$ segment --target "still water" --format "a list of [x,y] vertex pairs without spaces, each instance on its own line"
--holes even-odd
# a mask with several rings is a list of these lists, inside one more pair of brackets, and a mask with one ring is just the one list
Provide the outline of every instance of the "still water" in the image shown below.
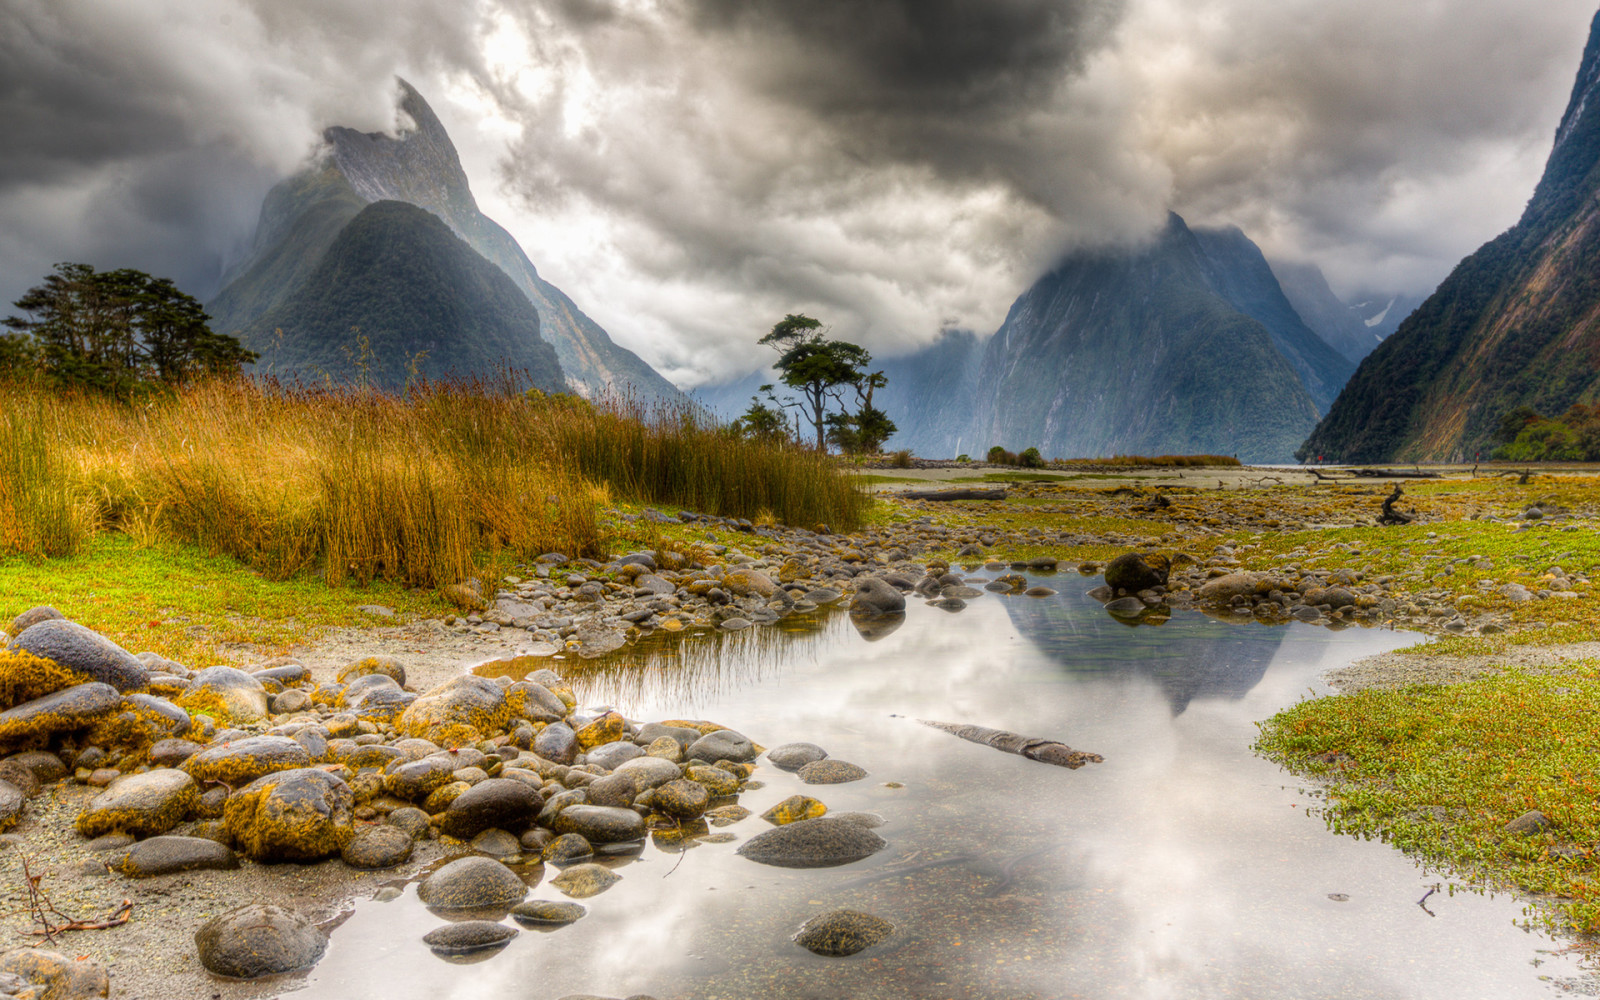
[[[1332,835],[1315,815],[1316,797],[1249,749],[1257,720],[1324,688],[1319,675],[1356,658],[1413,643],[1420,637],[1388,631],[1226,623],[1184,613],[1155,628],[1122,625],[1081,594],[1098,581],[1066,576],[1043,580],[1063,592],[1048,599],[986,595],[956,615],[913,602],[901,627],[868,642],[841,613],[719,636],[672,638],[596,661],[554,661],[589,705],[613,704],[634,719],[706,718],[740,730],[766,746],[809,740],[871,772],[855,784],[810,786],[769,765],[757,772],[766,787],[740,796],[752,817],[728,828],[741,841],[769,828],[758,814],[789,795],[805,791],[837,810],[879,813],[888,849],[852,865],[816,870],[771,869],[735,855],[738,843],[704,843],[675,854],[652,845],[616,866],[621,882],[585,903],[588,916],[556,931],[525,930],[504,950],[470,965],[434,957],[419,939],[444,921],[418,904],[413,883],[398,900],[359,902],[297,997],[531,998],[647,993],[665,1000],[935,998],[1509,998],[1557,996],[1581,968],[1561,943],[1518,927],[1523,905],[1510,896],[1443,890],[1417,903],[1440,879],[1385,845]],[[843,906],[891,920],[898,929],[887,942],[851,958],[814,957],[789,939],[808,917]],[[920,718],[1004,728],[1102,754],[1106,761],[1073,772],[969,743],[914,721]],[[531,898],[564,899],[545,882],[556,872],[533,868]]]

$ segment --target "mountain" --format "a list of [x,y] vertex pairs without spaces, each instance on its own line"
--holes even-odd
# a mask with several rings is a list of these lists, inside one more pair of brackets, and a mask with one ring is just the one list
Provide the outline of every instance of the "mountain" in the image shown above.
[[365,206],[343,227],[322,256],[289,297],[244,328],[246,342],[262,352],[262,364],[278,371],[346,373],[362,365],[365,377],[380,385],[403,385],[409,377],[492,376],[506,368],[526,372],[534,386],[553,393],[566,387],[554,349],[539,337],[540,320],[537,311],[503,271],[479,255],[430,212],[401,201],[379,201]]
[[[1243,461],[1287,461],[1301,428],[1314,425],[1319,411],[1298,370],[1319,358],[1334,368],[1316,382],[1331,386],[1348,365],[1306,330],[1283,299],[1263,262],[1264,279],[1232,233],[1195,234],[1175,213],[1152,244],[1135,250],[1077,252],[1018,299],[985,350],[973,393],[976,440],[1017,449],[1035,445],[1047,456],[1182,453],[1237,453]],[[1279,350],[1285,337],[1300,351],[1293,361]],[[1258,314],[1280,327],[1277,337]],[[1230,268],[1250,264],[1242,275]]]
[[1518,223],[1462,261],[1440,286],[1363,363],[1300,451],[1349,462],[1463,460],[1491,449],[1500,416],[1522,404],[1546,414],[1559,414],[1573,403],[1600,400],[1600,150],[1600,16],[1596,14],[1569,103],[1558,128],[1545,171]]
[[1329,286],[1321,269],[1313,263],[1271,262],[1271,268],[1284,294],[1295,310],[1315,333],[1352,363],[1358,363],[1391,333],[1416,302],[1405,297],[1395,296],[1364,300],[1352,305],[1340,300]]
[[[980,456],[996,443],[1016,451],[1033,445],[1050,457],[1193,452],[1236,454],[1249,461],[1289,462],[1293,448],[1319,417],[1318,399],[1332,400],[1353,366],[1299,318],[1258,248],[1237,229],[1191,229],[1175,214],[1161,233],[1143,248],[1074,252],[1016,301],[998,332],[984,340],[967,331],[946,331],[931,345],[907,356],[873,360],[889,378],[874,400],[900,428],[886,446],[932,457]],[[726,417],[741,413],[755,387],[776,377],[767,371],[695,392],[698,400]]]
[[1266,327],[1276,351],[1290,363],[1320,412],[1325,412],[1353,371],[1355,364],[1314,333],[1290,302],[1259,248],[1237,226],[1218,229],[1195,228],[1192,232],[1204,255],[1203,265],[1208,285],[1238,310]]
[[683,400],[683,395],[638,356],[616,344],[559,289],[545,281],[511,235],[479,210],[453,143],[429,105],[413,87],[401,80],[401,108],[412,126],[397,136],[333,127],[324,132],[328,150],[320,164],[280,184],[266,198],[250,254],[225,277],[225,288],[207,307],[219,330],[249,330],[268,311],[281,306],[294,295],[342,230],[364,206],[383,201],[404,202],[430,211],[477,253],[501,270],[538,313],[540,335],[553,346],[570,388],[588,396],[611,392],[647,403]]

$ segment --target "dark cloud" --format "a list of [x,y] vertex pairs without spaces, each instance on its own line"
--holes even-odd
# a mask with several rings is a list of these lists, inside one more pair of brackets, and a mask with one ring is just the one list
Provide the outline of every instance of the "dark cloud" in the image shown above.
[[739,372],[762,357],[753,337],[788,311],[808,310],[882,354],[929,340],[945,324],[992,331],[1016,295],[1071,244],[1135,239],[1174,207],[1196,223],[1236,223],[1274,255],[1322,264],[1337,287],[1423,292],[1466,253],[1514,220],[1536,179],[1566,97],[1596,0],[1402,4],[1384,0],[476,0],[0,0],[0,296],[9,301],[59,259],[161,271],[204,295],[249,232],[264,188],[303,161],[327,123],[372,130],[392,126],[395,73],[421,87],[460,145],[480,200],[522,240],[541,269],[624,342],[686,381]]

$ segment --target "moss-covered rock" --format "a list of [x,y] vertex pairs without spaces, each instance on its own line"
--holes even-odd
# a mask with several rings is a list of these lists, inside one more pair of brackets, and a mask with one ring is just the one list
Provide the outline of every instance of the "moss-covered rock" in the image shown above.
[[164,768],[118,777],[85,807],[76,820],[76,828],[81,835],[91,839],[117,830],[140,838],[165,833],[195,811],[199,803],[199,789],[194,778],[181,770]]
[[345,665],[337,670],[336,677],[337,682],[348,684],[361,677],[377,675],[390,677],[401,689],[405,686],[407,675],[404,667],[395,657],[384,655],[372,655]]
[[842,957],[852,955],[887,939],[895,928],[890,922],[874,916],[856,911],[841,909],[811,918],[802,927],[793,940],[815,954],[833,957]]
[[75,731],[89,726],[118,707],[122,699],[115,687],[99,682],[90,682],[72,686],[10,708],[0,713],[0,744],[15,745],[34,739],[43,739],[56,734]]
[[580,748],[585,751],[627,738],[629,734],[628,726],[624,717],[615,712],[606,712],[598,718],[576,730],[575,737]]
[[200,671],[192,678],[188,690],[176,699],[177,704],[187,709],[206,712],[220,721],[227,720],[236,724],[245,724],[258,721],[266,717],[269,705],[268,694],[261,681],[255,676],[230,666],[213,666]]
[[149,682],[149,670],[135,656],[115,643],[79,624],[61,618],[37,622],[12,640],[9,649],[14,653],[23,653],[54,664],[55,670],[41,670],[36,663],[21,660],[0,665],[0,707],[9,707],[75,684],[96,681],[106,683],[123,692],[142,688]]
[[227,801],[224,817],[228,833],[241,852],[252,859],[265,862],[288,861],[316,861],[339,853],[353,835],[353,793],[343,779],[319,769],[302,768],[269,774],[259,778],[234,793]]
[[143,752],[160,741],[184,736],[192,727],[191,717],[182,709],[164,698],[142,693],[121,696],[116,711],[100,718],[89,730],[88,738],[95,745]]
[[85,1000],[110,996],[109,975],[104,967],[92,961],[76,960],[57,952],[24,947],[0,955],[0,973],[17,976],[37,990],[20,992],[17,996],[32,997],[41,1000]]
[[807,819],[811,819],[823,816],[827,811],[825,804],[811,797],[797,794],[789,797],[776,804],[762,814],[762,818],[776,826],[781,826]]
[[267,735],[252,737],[211,745],[187,759],[180,768],[201,782],[220,782],[236,789],[248,784],[267,774],[307,767],[311,762],[310,754],[302,744],[288,737]]
[[396,725],[406,735],[429,739],[442,745],[464,745],[505,731],[512,717],[503,689],[491,679],[469,674],[455,677],[423,694],[402,713]]

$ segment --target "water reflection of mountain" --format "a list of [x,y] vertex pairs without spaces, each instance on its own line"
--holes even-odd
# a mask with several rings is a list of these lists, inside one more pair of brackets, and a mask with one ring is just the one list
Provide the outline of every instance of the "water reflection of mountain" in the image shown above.
[[1151,677],[1162,688],[1175,714],[1182,713],[1195,698],[1240,699],[1261,680],[1286,635],[1288,627],[1226,623],[1195,612],[1179,612],[1161,625],[1132,627],[1112,617],[1083,592],[1099,581],[1064,578],[1054,585],[1062,591],[1051,598],[1001,597],[1016,630],[1071,673],[1108,673]]

